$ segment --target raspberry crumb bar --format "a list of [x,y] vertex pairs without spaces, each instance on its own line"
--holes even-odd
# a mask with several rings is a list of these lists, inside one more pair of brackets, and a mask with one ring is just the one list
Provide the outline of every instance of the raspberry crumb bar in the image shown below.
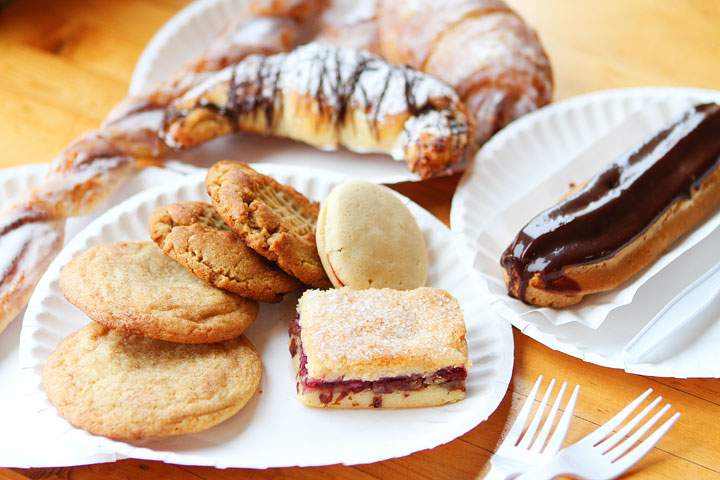
[[470,365],[465,337],[466,330],[459,303],[448,293],[439,289],[424,287],[408,291],[388,289],[353,290],[348,288],[306,291],[298,302],[298,314],[290,326],[290,350],[296,375],[298,400],[305,405],[317,407],[352,408],[400,408],[434,406],[461,400],[465,397],[465,381]]

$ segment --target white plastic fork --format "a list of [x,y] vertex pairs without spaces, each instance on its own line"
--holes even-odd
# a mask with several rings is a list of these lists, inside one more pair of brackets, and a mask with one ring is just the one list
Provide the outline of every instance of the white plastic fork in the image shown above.
[[517,480],[542,480],[551,479],[561,475],[569,475],[578,478],[590,480],[609,480],[619,476],[645,456],[676,421],[681,413],[676,413],[648,437],[631,450],[629,449],[639,441],[671,407],[667,404],[628,438],[619,443],[633,429],[659,404],[663,397],[658,397],[612,436],[607,436],[624,421],[653,390],[648,389],[611,419],[595,431],[578,442],[562,450],[548,463],[534,470],[529,471],[517,478]]
[[551,460],[559,450],[567,433],[579,392],[579,386],[576,386],[561,418],[551,438],[545,445],[568,382],[564,382],[535,441],[530,445],[536,433],[555,383],[555,379],[551,380],[550,384],[525,434],[521,437],[543,377],[540,375],[526,400],[516,420],[497,451],[490,459],[491,469],[485,479],[490,480],[511,479],[515,478],[522,473],[545,464]]

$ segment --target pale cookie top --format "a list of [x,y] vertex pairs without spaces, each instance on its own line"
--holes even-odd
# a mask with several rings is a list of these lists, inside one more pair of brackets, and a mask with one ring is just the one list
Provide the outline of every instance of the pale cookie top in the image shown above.
[[60,289],[66,298],[95,321],[127,333],[183,343],[209,343],[237,337],[255,320],[259,308],[257,302],[233,294],[209,285],[166,256],[156,245],[150,242],[118,242],[93,247],[71,260],[60,272]]
[[406,291],[386,289],[353,290],[348,288],[306,291],[299,301],[298,308],[302,347],[307,357],[308,378],[322,381],[351,380],[373,381],[381,378],[418,374],[430,374],[447,367],[470,367],[465,337],[466,329],[459,303],[448,293],[439,289],[424,287]]
[[318,219],[317,246],[323,266],[335,287],[347,286],[356,289],[379,288],[412,289],[425,285],[428,269],[428,258],[424,237],[413,215],[398,197],[388,188],[365,181],[350,181],[335,187],[323,203]]
[[250,399],[260,383],[262,366],[259,355],[249,341],[243,336],[220,343],[191,345],[174,343],[123,334],[92,322],[62,341],[48,359],[43,372],[43,387],[50,401],[58,410],[59,414],[73,425],[95,434],[121,440],[135,440],[195,432],[207,429],[237,413]]
[[301,282],[283,271],[276,265],[250,249],[240,237],[234,233],[210,204],[188,201],[161,206],[154,210],[148,221],[150,236],[167,255],[201,279],[217,287],[247,298],[265,302],[276,302],[281,300],[283,294],[301,288]]

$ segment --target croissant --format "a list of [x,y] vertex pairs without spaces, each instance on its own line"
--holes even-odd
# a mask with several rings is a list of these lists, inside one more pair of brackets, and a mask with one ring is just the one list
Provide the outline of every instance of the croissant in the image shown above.
[[482,144],[493,134],[515,118],[550,102],[552,91],[552,74],[549,60],[533,30],[501,0],[415,0],[411,2],[401,2],[389,0],[378,0],[376,17],[380,56],[395,64],[409,65],[446,82],[455,88],[475,122],[476,128],[474,141],[476,145]]
[[189,147],[238,130],[286,137],[305,142],[324,150],[333,150],[342,145],[353,151],[387,153],[398,159],[405,159],[410,169],[423,178],[428,178],[461,160],[472,135],[472,128],[464,108],[453,89],[442,82],[407,67],[397,67],[367,53],[316,43],[311,43],[284,54],[269,56],[253,55],[215,76],[173,103],[167,111],[162,134],[166,143],[172,147]]
[[66,217],[90,212],[109,196],[136,168],[137,160],[159,158],[169,149],[158,137],[164,107],[177,97],[204,80],[210,73],[235,63],[251,53],[275,53],[289,49],[297,36],[305,19],[319,13],[326,5],[325,0],[273,0],[250,4],[201,57],[183,67],[175,77],[143,95],[128,97],[116,106],[99,129],[85,134],[66,147],[53,161],[44,183],[12,200],[0,211],[0,246],[4,259],[0,264],[0,332],[4,329],[26,304],[39,278],[62,247]]

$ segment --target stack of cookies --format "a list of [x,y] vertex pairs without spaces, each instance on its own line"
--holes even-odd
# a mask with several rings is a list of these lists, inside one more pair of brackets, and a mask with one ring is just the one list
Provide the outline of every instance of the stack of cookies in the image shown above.
[[61,271],[60,288],[64,296],[94,321],[63,340],[50,357],[43,372],[43,385],[50,400],[70,423],[89,432],[116,439],[133,440],[202,431],[236,414],[250,399],[260,383],[262,366],[259,355],[243,332],[255,321],[259,310],[258,302],[279,302],[284,294],[299,289],[304,283],[320,287],[330,285],[315,249],[314,231],[319,207],[294,190],[239,163],[222,162],[209,171],[207,184],[213,203],[185,202],[158,207],[147,220],[152,242],[121,242],[93,247],[69,262]]
[[65,338],[50,356],[43,372],[43,385],[49,399],[61,415],[73,425],[99,435],[122,440],[134,440],[202,431],[234,415],[249,401],[259,385],[262,367],[258,352],[242,333],[257,318],[258,303],[221,290],[202,281],[168,258],[152,242],[120,242],[94,247],[76,257],[63,268],[60,279],[60,288],[64,296],[94,321]]

